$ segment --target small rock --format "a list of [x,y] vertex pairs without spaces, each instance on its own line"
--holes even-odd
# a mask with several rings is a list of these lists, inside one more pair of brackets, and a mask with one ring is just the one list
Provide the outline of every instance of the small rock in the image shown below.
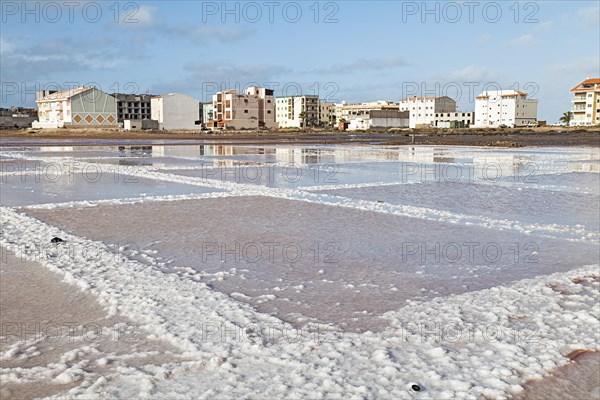
[[418,392],[421,390],[420,386],[417,384],[412,384],[411,387],[412,390]]
[[51,243],[63,243],[66,241],[58,237],[55,237],[51,239]]

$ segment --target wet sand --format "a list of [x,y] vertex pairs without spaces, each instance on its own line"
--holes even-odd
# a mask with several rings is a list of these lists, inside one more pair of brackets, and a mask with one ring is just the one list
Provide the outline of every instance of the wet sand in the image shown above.
[[553,371],[551,375],[541,380],[532,380],[525,383],[523,392],[513,398],[513,400],[593,400],[600,399],[600,351],[587,351],[583,350],[573,352],[567,356],[571,361],[570,363]]
[[217,132],[201,131],[164,131],[130,132],[113,129],[58,129],[36,130],[0,130],[0,146],[11,146],[21,142],[25,139],[33,145],[59,145],[84,144],[82,140],[101,140],[104,144],[129,142],[136,143],[147,143],[151,141],[172,141],[172,144],[189,144],[189,141],[201,141],[205,144],[245,144],[249,145],[266,144],[272,145],[281,144],[355,144],[359,143],[381,145],[449,145],[472,146],[516,147],[531,146],[585,146],[600,147],[600,128],[568,128],[545,127],[541,128],[489,129],[416,130],[404,129],[392,132],[383,130],[346,132],[331,130],[289,131],[221,131]]
[[[175,359],[178,350],[164,342],[149,339],[126,318],[119,316],[109,316],[93,295],[63,281],[60,275],[49,270],[37,263],[23,260],[10,254],[3,249],[0,264],[0,325],[2,329],[0,336],[0,366],[3,370],[3,376],[0,382],[0,396],[1,400],[38,398],[59,394],[81,384],[86,379],[95,380],[102,376],[110,376],[119,367],[169,362]],[[81,366],[86,373],[74,374],[69,372],[69,368]],[[134,329],[128,332],[121,331],[125,324]],[[139,353],[130,358],[132,353]]]

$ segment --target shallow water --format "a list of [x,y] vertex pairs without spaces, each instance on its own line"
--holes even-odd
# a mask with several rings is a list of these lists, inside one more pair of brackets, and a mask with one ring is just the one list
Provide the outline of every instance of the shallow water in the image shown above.
[[[0,204],[17,208],[45,204],[48,210],[26,208],[22,211],[81,236],[111,244],[116,251],[125,244],[124,254],[153,268],[185,274],[258,309],[299,325],[311,320],[333,323],[349,331],[379,330],[389,323],[381,315],[400,308],[410,300],[422,300],[509,284],[522,279],[559,272],[598,262],[597,235],[599,228],[600,156],[595,148],[500,149],[459,147],[283,146],[148,145],[125,143],[120,146],[103,146],[95,142],[93,146],[10,147],[0,151],[2,170]],[[197,195],[223,192],[233,197],[161,202],[151,196]],[[137,204],[117,204],[119,199],[138,199]],[[72,201],[87,201],[69,208],[61,204]],[[387,206],[406,207],[399,214]],[[539,225],[551,226],[539,231],[534,228]]]

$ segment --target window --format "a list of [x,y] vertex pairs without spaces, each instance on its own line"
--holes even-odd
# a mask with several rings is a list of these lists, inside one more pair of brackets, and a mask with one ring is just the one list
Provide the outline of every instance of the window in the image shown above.
[[244,110],[244,113],[248,113],[248,110]]
[[271,110],[268,110],[267,113],[270,114],[271,114]]

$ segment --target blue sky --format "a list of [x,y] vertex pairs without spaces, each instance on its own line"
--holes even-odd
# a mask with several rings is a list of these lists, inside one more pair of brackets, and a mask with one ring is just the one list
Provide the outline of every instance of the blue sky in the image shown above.
[[519,88],[539,99],[539,118],[553,122],[570,107],[569,89],[587,77],[600,75],[600,10],[597,1],[540,1],[536,2],[490,1],[335,1],[267,1],[245,2],[159,1],[2,1],[0,52],[1,106],[34,105],[36,88],[93,84],[106,91],[165,93],[184,92],[206,101],[216,89],[241,88],[253,83],[274,88],[277,95],[298,93],[317,94],[331,101],[397,100],[410,95],[449,95],[457,99],[462,110],[474,109],[473,97],[486,88]]

